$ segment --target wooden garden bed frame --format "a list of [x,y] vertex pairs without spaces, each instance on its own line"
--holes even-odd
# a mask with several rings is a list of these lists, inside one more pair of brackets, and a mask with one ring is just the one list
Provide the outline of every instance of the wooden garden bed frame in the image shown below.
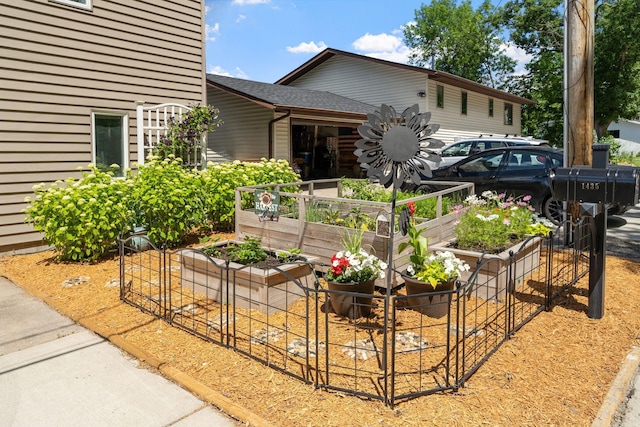
[[[390,219],[391,203],[366,201],[341,197],[343,193],[339,178],[272,185],[261,185],[236,188],[235,207],[235,231],[237,240],[243,240],[246,235],[260,237],[264,245],[284,249],[299,248],[303,253],[318,257],[321,263],[328,264],[332,255],[341,249],[341,237],[351,229],[346,227],[306,221],[307,212],[313,204],[321,203],[333,206],[347,212],[353,208],[359,208],[364,212],[375,214],[383,213]],[[432,198],[436,198],[436,217],[419,222],[417,226],[429,240],[430,245],[452,239],[457,214],[443,214],[441,198],[458,193],[466,195],[474,193],[474,184],[443,181],[429,181],[429,184],[443,189],[396,202],[398,208],[409,202]],[[292,214],[280,216],[277,221],[260,221],[253,207],[242,209],[242,196],[248,192],[252,198],[257,189],[278,192],[281,198],[292,198],[296,200],[297,211]],[[395,270],[403,271],[408,262],[408,251],[400,255],[397,250],[399,244],[409,238],[398,233],[390,237],[382,237],[374,231],[364,231],[363,246],[385,261],[389,260],[390,242],[393,238],[393,251],[392,266]],[[391,286],[396,287],[403,283],[399,275],[392,276]],[[281,188],[299,187],[300,192],[282,192]],[[387,278],[376,281],[376,287],[386,287]]]

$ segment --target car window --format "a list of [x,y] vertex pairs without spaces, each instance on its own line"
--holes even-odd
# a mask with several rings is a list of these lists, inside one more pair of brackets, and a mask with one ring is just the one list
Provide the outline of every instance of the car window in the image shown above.
[[478,151],[482,151],[494,148],[499,148],[503,147],[507,145],[505,142],[501,141],[496,141],[487,140],[483,141],[478,141],[477,146]]
[[517,151],[518,150],[512,150],[505,167],[506,171],[521,170],[525,169],[528,170],[542,170],[546,169],[546,156],[534,153]]
[[475,175],[490,172],[497,170],[501,163],[505,153],[502,152],[498,153],[493,153],[481,156],[480,156],[458,166],[459,173],[471,175]]
[[466,141],[464,142],[456,143],[444,149],[440,153],[442,157],[459,156],[465,156],[469,155],[470,150],[473,143],[472,141]]

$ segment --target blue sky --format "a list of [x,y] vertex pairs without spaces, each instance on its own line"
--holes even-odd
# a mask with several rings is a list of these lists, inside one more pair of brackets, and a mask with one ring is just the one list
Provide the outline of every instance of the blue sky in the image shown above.
[[[414,11],[431,1],[412,0],[205,0],[206,14],[206,72],[258,81],[272,83],[296,68],[327,47],[402,63],[407,63],[408,49],[403,43],[402,27],[415,18]],[[506,49],[511,55],[521,61],[523,56],[512,49]],[[480,0],[473,0],[474,8]]]

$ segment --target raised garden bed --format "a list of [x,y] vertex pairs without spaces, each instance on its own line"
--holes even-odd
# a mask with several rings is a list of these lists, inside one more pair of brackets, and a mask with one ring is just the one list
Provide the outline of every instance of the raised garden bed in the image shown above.
[[[344,197],[338,179],[274,185],[266,185],[236,188],[236,221],[235,230],[238,240],[248,235],[261,237],[266,245],[278,247],[299,247],[303,253],[317,257],[320,263],[328,264],[331,256],[339,250],[342,236],[350,231],[348,227],[325,223],[310,219],[314,210],[325,207],[344,216],[354,211],[369,215],[375,219],[382,214],[389,220],[391,211],[391,203],[352,199]],[[474,191],[471,183],[433,182],[434,186],[442,189],[426,194],[417,194],[414,198],[397,201],[397,212],[408,202],[435,199],[435,216],[431,218],[421,218],[417,228],[424,230],[423,235],[428,238],[430,245],[453,238],[456,215],[443,212],[443,197],[457,197],[462,199]],[[409,239],[397,232],[391,237],[385,236],[373,229],[364,231],[363,240],[363,247],[387,262],[391,251],[393,268],[401,272],[408,263],[407,255],[398,255],[397,249],[399,242]],[[278,191],[282,187],[298,186],[300,193],[280,192],[280,199],[286,201],[286,210],[281,207],[281,215],[277,221],[261,221],[253,207],[243,207],[243,203],[258,190]],[[390,286],[395,287],[404,283],[399,275],[393,274]],[[376,287],[387,287],[387,278],[376,280]],[[389,246],[393,237],[393,247]]]
[[[270,314],[278,310],[285,310],[296,301],[305,295],[304,287],[312,285],[316,280],[310,263],[317,262],[317,257],[301,255],[295,261],[282,263],[274,262],[262,265],[244,265],[214,256],[209,256],[199,250],[187,249],[180,253],[181,284],[195,294],[200,294],[217,302],[232,304],[245,309],[253,309]],[[222,249],[233,241],[223,241],[213,245]],[[277,250],[266,248],[272,254],[277,254]]]

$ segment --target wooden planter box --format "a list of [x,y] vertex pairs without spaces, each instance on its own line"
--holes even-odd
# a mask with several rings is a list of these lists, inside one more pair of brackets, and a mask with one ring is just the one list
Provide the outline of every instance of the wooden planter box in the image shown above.
[[[181,281],[182,287],[220,303],[231,304],[241,308],[254,309],[267,314],[272,314],[277,311],[285,310],[296,301],[305,295],[305,290],[299,286],[312,287],[315,279],[312,268],[309,264],[297,262],[282,264],[274,268],[262,268],[230,262],[227,268],[224,259],[209,257],[200,252],[192,251],[185,251],[181,256]],[[316,257],[300,255],[312,263],[317,261]],[[230,242],[226,241],[215,244],[223,247]],[[278,250],[268,249],[274,252]]]
[[[237,239],[242,240],[246,236],[259,236],[266,245],[284,248],[300,248],[303,253],[317,257],[320,263],[328,264],[332,256],[341,249],[341,241],[344,234],[354,230],[350,228],[316,222],[305,221],[308,206],[316,200],[337,205],[341,203],[348,206],[360,206],[367,212],[385,211],[390,213],[390,204],[386,203],[361,201],[330,196],[320,190],[303,193],[283,193],[287,196],[298,198],[298,218],[293,218],[281,216],[277,221],[260,221],[253,209],[241,210],[241,192],[251,193],[259,187],[243,187],[236,189],[236,203],[235,230]],[[397,232],[393,237],[393,248],[389,247],[390,238],[376,235],[375,231],[365,231],[363,235],[363,248],[384,261],[389,262],[389,250],[392,250],[392,268],[402,271],[408,264],[409,250],[402,254],[397,253],[398,244],[409,239]],[[419,223],[418,228],[424,230],[423,235],[429,239],[429,244],[445,241],[452,238],[457,214],[440,214],[435,218]],[[392,274],[391,287],[402,285],[403,281],[398,274]],[[376,280],[376,287],[387,288],[387,278]],[[465,184],[455,188],[457,190],[469,187],[472,184]],[[319,265],[317,271],[325,271],[326,267]],[[448,194],[441,191],[437,197]]]
[[[473,295],[488,300],[503,301],[508,285],[508,268],[510,261],[509,251],[513,251],[515,256],[512,274],[516,285],[524,280],[539,268],[540,263],[541,249],[543,241],[542,237],[536,237],[517,244],[498,254],[485,254],[482,259],[483,263],[479,270],[475,280]],[[453,241],[449,241],[430,246],[431,251],[451,251],[470,266],[470,271],[463,273],[460,279],[464,281],[468,281],[477,268],[482,253],[473,251],[454,248],[449,246]]]

